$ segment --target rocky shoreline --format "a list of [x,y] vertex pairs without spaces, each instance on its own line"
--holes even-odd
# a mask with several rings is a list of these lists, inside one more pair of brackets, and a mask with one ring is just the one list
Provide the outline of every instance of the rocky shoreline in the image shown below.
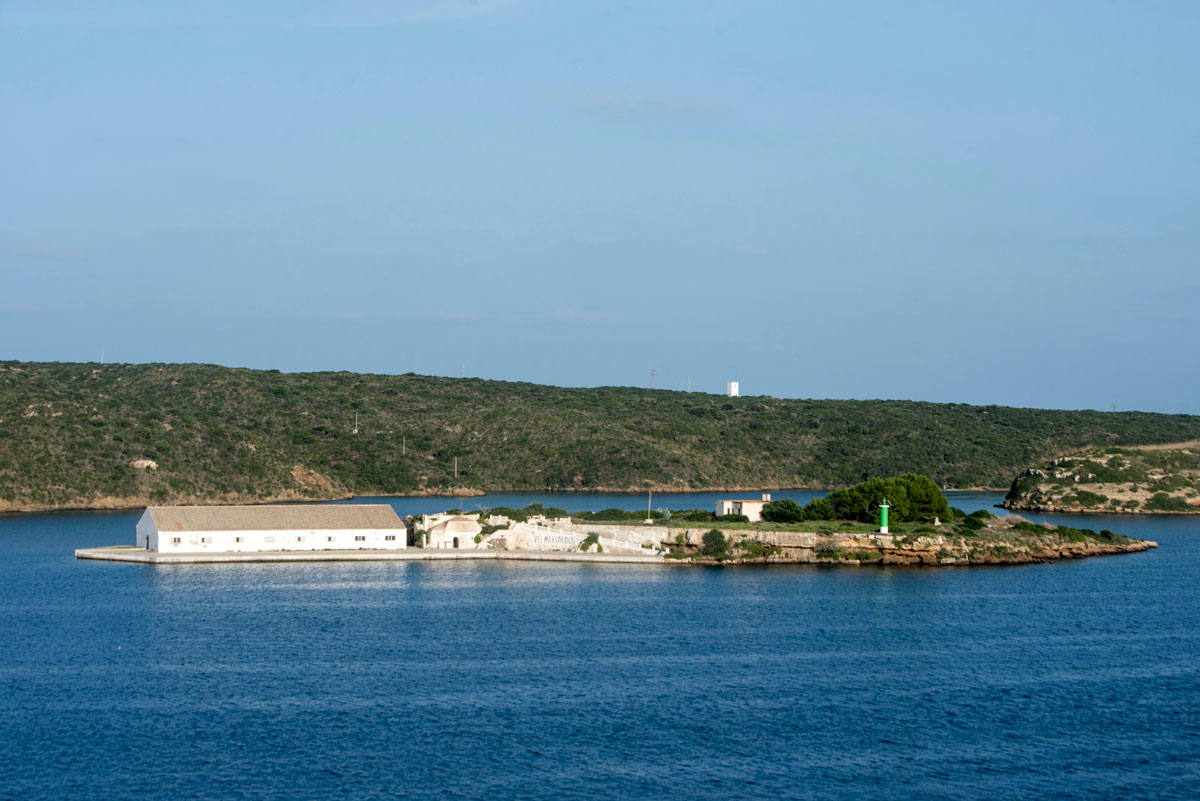
[[[1141,552],[1157,547],[1157,542],[1112,535],[1081,536],[1073,529],[1060,533],[1058,529],[1045,528],[1042,532],[1016,531],[1012,529],[986,529],[971,535],[953,534],[910,537],[883,534],[782,532],[755,532],[747,538],[746,532],[727,532],[726,536],[732,543],[726,555],[714,557],[684,550],[671,554],[669,561],[688,564],[753,564],[896,565],[937,566],[1012,565]],[[696,533],[689,531],[685,539],[690,550],[697,541]]]
[[1048,502],[1040,502],[1022,499],[1013,501],[1007,500],[997,506],[1004,509],[1014,511],[1025,511],[1041,513],[1055,513],[1113,515],[1141,515],[1184,516],[1200,514],[1200,507],[1183,510],[1167,510],[1140,508],[1129,508],[1105,506],[1089,506]]

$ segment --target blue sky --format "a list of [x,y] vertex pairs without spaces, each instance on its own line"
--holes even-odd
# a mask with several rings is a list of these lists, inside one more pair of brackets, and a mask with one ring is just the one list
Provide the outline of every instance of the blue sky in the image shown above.
[[738,379],[745,393],[793,397],[880,398],[1199,413],[1197,299],[1200,291],[1200,108],[1196,102],[1200,5],[1186,2],[524,2],[77,2],[0,0],[0,359],[89,361],[207,362],[291,371],[335,370],[474,376],[564,385],[647,385],[653,368],[658,388],[715,391]]

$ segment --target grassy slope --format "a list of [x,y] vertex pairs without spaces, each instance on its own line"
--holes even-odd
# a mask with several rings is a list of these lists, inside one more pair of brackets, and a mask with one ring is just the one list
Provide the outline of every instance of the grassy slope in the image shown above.
[[[484,380],[338,373],[286,374],[202,365],[114,365],[0,362],[0,508],[123,505],[145,502],[260,500],[429,490],[459,486],[487,489],[694,489],[844,486],[872,476],[919,470],[953,486],[1004,486],[1028,464],[1086,445],[1171,442],[1200,437],[1200,416],[1036,410],[898,401],[786,400],[616,388],[573,389]],[[142,456],[159,461],[158,471],[138,471],[127,463]],[[360,432],[351,433],[357,411]],[[452,477],[456,455],[460,478]]]

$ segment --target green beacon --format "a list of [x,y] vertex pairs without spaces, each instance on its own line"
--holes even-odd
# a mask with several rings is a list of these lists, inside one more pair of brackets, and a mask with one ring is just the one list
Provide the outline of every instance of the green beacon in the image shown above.
[[880,534],[888,534],[888,510],[890,507],[885,497],[879,506],[880,514]]

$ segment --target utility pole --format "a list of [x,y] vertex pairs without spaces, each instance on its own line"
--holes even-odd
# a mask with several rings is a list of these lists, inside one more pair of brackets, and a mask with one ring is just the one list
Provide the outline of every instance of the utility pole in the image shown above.
[[458,477],[458,458],[456,455],[454,458],[454,478],[457,479]]
[[402,456],[406,456],[406,435],[402,435]]
[[651,380],[651,388],[653,391],[654,387],[654,382],[656,374],[656,372],[653,368],[650,372]]
[[690,374],[687,378],[687,392],[690,393],[691,391],[691,378]]
[[460,374],[460,378],[465,378],[465,365],[462,365],[461,368]]
[[358,415],[356,411],[355,415],[355,419],[354,423],[353,434],[357,435],[359,431],[358,422]]
[[652,522],[651,504],[652,502],[652,490],[648,490],[647,517],[646,522]]

